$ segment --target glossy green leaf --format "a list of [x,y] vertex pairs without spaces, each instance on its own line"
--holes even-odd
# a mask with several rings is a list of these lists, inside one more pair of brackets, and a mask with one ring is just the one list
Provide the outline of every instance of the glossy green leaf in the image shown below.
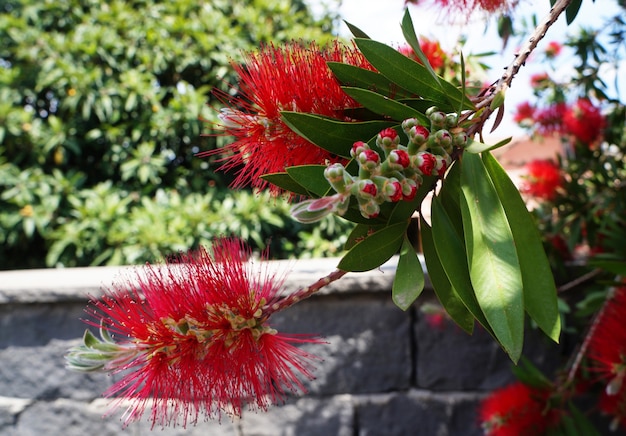
[[422,50],[418,40],[412,20],[408,8],[406,8],[401,25],[402,32],[405,39],[430,74],[437,83],[439,83],[439,78],[433,69],[427,57]]
[[356,26],[344,20],[344,22],[349,29],[351,33],[352,33],[354,37],[363,38],[368,38],[369,40],[369,36],[363,31]]
[[273,173],[262,175],[260,178],[280,188],[285,190],[299,195],[303,195],[308,196],[309,192],[290,177],[285,171],[284,173]]
[[424,125],[428,125],[429,119],[423,114],[411,107],[372,91],[353,87],[342,87],[345,93],[361,104],[366,108],[378,114],[398,121],[402,121],[409,118],[416,118]]
[[439,301],[453,321],[469,334],[473,334],[474,322],[474,318],[460,298],[458,294],[451,284],[447,277],[434,245],[431,227],[427,223],[420,214],[420,231],[423,251],[428,274],[435,293]]
[[344,250],[350,250],[355,245],[362,240],[366,238],[370,234],[383,227],[378,227],[367,224],[359,223],[353,228],[348,237],[344,246]]
[[[438,104],[438,103],[432,100],[421,99],[409,98],[403,98],[397,100],[407,106],[411,107],[424,114],[429,108]],[[430,122],[427,123],[426,126],[430,126]]]
[[561,327],[557,299],[557,292],[549,262],[544,250],[541,238],[536,225],[517,189],[505,171],[490,153],[484,153],[482,157],[486,169],[493,183],[505,211],[514,240],[521,269],[525,309],[528,314],[549,337],[558,343]]
[[478,154],[487,151],[493,150],[501,147],[509,143],[512,139],[512,137],[507,138],[493,145],[488,145],[471,139],[469,145],[465,147],[465,150],[471,153]]
[[371,270],[380,266],[398,252],[408,225],[408,223],[398,223],[381,229],[354,245],[340,261],[337,268],[344,271],[350,271],[359,272]]
[[327,62],[327,64],[338,80],[342,85],[371,90],[394,99],[411,97],[411,93],[399,88],[390,82],[390,80],[381,74],[373,71],[351,65],[338,62]]
[[519,381],[529,386],[542,389],[550,388],[552,385],[551,381],[529,360],[526,357],[522,356],[518,365],[512,367],[511,370],[516,378]]
[[392,127],[398,123],[383,121],[349,122],[344,122],[312,114],[296,112],[281,112],[283,121],[295,132],[306,139],[320,147],[337,155],[350,158],[350,150],[354,142],[359,141],[367,142],[382,130],[388,127]]
[[325,165],[302,165],[300,166],[295,166],[286,168],[286,172],[291,178],[308,191],[313,194],[320,197],[326,196],[331,189],[330,185],[324,176]]
[[572,23],[576,17],[579,11],[582,4],[582,0],[572,0],[572,1],[565,11],[566,19],[566,21],[568,25]]
[[461,235],[455,227],[442,202],[441,195],[433,199],[431,211],[432,227],[432,234],[435,248],[445,273],[452,286],[465,306],[486,330],[491,332],[489,325],[478,303],[470,278],[464,242]]
[[522,279],[519,262],[512,233],[506,215],[495,188],[479,155],[466,153],[462,160],[461,183],[462,198],[460,203],[463,221],[465,241],[470,277],[479,304],[497,339],[513,361],[517,362],[521,354],[524,334],[524,301]]
[[425,284],[425,278],[421,263],[414,249],[407,236],[405,234],[402,244],[394,281],[392,287],[392,299],[399,308],[406,311],[422,292]]
[[433,78],[425,67],[402,54],[396,50],[382,43],[371,40],[358,38],[354,40],[365,56],[379,72],[400,87],[420,97],[435,100],[442,111],[456,111],[458,107],[464,104],[466,108],[471,108],[469,102],[455,86],[442,79],[438,81]]

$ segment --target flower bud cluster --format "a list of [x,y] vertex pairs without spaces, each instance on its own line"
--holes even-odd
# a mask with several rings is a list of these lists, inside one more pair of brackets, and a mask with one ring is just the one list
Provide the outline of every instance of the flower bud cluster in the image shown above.
[[451,162],[450,154],[455,147],[466,147],[469,137],[459,125],[457,114],[446,114],[433,107],[425,113],[430,121],[430,126],[426,127],[415,118],[405,119],[401,126],[408,139],[407,145],[403,145],[397,131],[392,128],[387,128],[379,132],[376,138],[376,150],[364,142],[358,141],[353,144],[350,154],[358,166],[358,175],[351,175],[341,163],[330,164],[323,174],[337,194],[322,198],[306,201],[295,206],[292,210],[294,217],[303,222],[313,222],[330,212],[342,215],[347,210],[350,198],[354,197],[358,203],[361,214],[367,218],[375,218],[380,212],[380,206],[387,202],[409,201],[413,199],[422,183],[424,176],[442,177]]

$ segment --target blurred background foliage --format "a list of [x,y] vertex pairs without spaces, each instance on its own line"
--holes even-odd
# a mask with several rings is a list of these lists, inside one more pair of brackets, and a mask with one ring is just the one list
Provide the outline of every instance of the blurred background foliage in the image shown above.
[[267,42],[280,43],[294,39],[315,40],[322,44],[331,40],[335,16],[327,11],[313,15],[303,0],[183,0],[169,1],[147,0],[123,1],[79,0],[4,0],[0,6],[0,269],[142,263],[207,243],[215,236],[237,234],[259,249],[269,246],[273,257],[333,255],[339,248],[347,225],[332,217],[314,226],[304,226],[290,219],[286,202],[245,191],[234,192],[228,189],[229,175],[213,172],[216,164],[194,156],[196,152],[212,149],[227,139],[205,135],[211,127],[201,120],[216,121],[215,101],[210,92],[215,87],[227,90],[235,81],[229,62]]

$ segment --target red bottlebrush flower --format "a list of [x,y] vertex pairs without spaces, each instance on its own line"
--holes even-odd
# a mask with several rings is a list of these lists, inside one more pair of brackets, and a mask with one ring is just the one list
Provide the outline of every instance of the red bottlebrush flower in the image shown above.
[[212,254],[203,249],[183,254],[162,266],[147,265],[134,276],[109,288],[100,300],[94,298],[88,311],[118,342],[122,358],[109,361],[104,369],[121,377],[104,395],[119,396],[117,407],[124,399],[132,400],[125,414],[125,423],[139,419],[150,403],[152,424],[169,425],[195,423],[202,412],[208,417],[223,413],[239,415],[245,405],[265,410],[270,404],[282,401],[287,391],[304,388],[298,376],[310,377],[312,355],[294,346],[298,342],[320,342],[310,337],[280,334],[269,325],[270,306],[277,302],[284,277],[279,277],[262,266],[257,268],[247,261],[252,252],[242,242],[232,239],[220,239],[212,246]]
[[[464,0],[460,1],[456,0],[429,0],[435,6],[446,10],[450,13],[455,13],[468,16],[474,11],[479,10],[491,14],[513,9],[518,4],[518,0]],[[417,0],[413,1],[409,1],[412,3],[418,4]],[[409,2],[405,0],[405,4]]]
[[611,424],[611,430],[616,431],[619,426],[626,430],[626,389],[622,388],[619,392],[610,395],[606,392],[602,393],[599,400],[598,407],[602,413],[613,417]]
[[536,89],[541,89],[545,88],[547,84],[548,84],[550,79],[548,74],[546,73],[539,73],[531,75],[530,82],[531,86]]
[[[626,374],[626,326],[623,321],[626,316],[626,285],[616,289],[614,294],[607,303],[596,324],[589,342],[588,357],[592,362],[591,366],[607,384],[606,392],[610,395],[621,395],[624,403],[626,404],[626,388],[624,381]],[[626,423],[626,408],[619,417]]]
[[551,41],[548,45],[545,50],[545,53],[548,58],[553,59],[558,56],[561,52],[562,50],[562,46],[559,42],[555,41]]
[[534,160],[526,165],[527,175],[525,180],[521,188],[521,191],[532,196],[549,201],[553,200],[556,196],[557,189],[562,185],[562,179],[560,169],[554,161],[549,160]]
[[[422,37],[420,41],[420,48],[426,57],[433,70],[438,71],[444,67],[447,56],[437,41],[432,41],[426,38]],[[398,48],[398,51],[417,62],[421,63],[421,60],[417,56],[411,46],[407,45],[403,45]]]
[[530,126],[534,123],[535,113],[536,109],[528,102],[523,102],[517,106],[516,111],[514,115],[514,121],[519,124],[523,126]]
[[[344,113],[346,108],[357,106],[356,102],[344,92],[325,62],[332,61],[341,62],[365,68],[372,69],[371,65],[356,48],[343,45],[337,42],[331,47],[322,50],[314,44],[306,46],[294,43],[281,48],[270,45],[263,47],[257,54],[248,54],[244,65],[232,65],[240,78],[238,96],[234,99],[227,95],[220,96],[230,107],[223,109],[220,116],[224,134],[235,137],[236,141],[222,149],[201,153],[201,156],[223,154],[221,170],[237,170],[237,176],[233,183],[234,187],[252,186],[261,189],[266,188],[269,184],[260,178],[263,174],[282,172],[289,166],[308,164],[323,164],[326,160],[337,161],[337,157],[304,139],[291,130],[281,119],[280,111],[292,111],[317,114],[345,120],[350,120]],[[269,190],[276,195],[282,191],[272,184]]]
[[559,412],[555,410],[546,410],[550,390],[531,387],[520,382],[517,382],[492,392],[482,403],[479,412],[480,419],[486,435],[493,436],[539,435],[558,423],[559,417]]
[[606,125],[606,121],[599,108],[594,107],[592,103],[586,99],[579,99],[575,104],[566,111],[563,117],[563,124],[566,132],[571,134],[581,142],[590,146],[598,140],[602,135],[602,131]]
[[563,118],[568,109],[567,105],[564,103],[557,103],[549,107],[535,111],[536,130],[540,135],[548,135],[556,133],[563,133]]

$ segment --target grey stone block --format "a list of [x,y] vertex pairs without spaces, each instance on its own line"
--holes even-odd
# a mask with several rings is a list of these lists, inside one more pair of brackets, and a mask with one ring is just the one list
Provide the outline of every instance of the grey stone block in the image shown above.
[[116,411],[110,416],[104,416],[109,410],[110,406],[107,401],[96,401],[92,403],[86,403],[63,399],[59,399],[49,402],[40,401],[33,404],[22,413],[15,428],[18,435],[23,436],[39,436],[43,434],[48,434],[68,436],[82,436],[86,435],[111,436],[127,435],[137,436],[153,434],[158,434],[164,436],[193,436],[198,435],[233,436],[237,434],[234,423],[229,420],[215,421],[203,421],[194,426],[182,427],[153,427],[146,417],[139,421],[131,423],[128,427],[124,428],[121,419],[122,410]]
[[2,395],[20,398],[42,399],[67,398],[90,400],[100,397],[112,382],[112,378],[102,373],[82,373],[71,371],[65,368],[64,356],[70,346],[78,344],[78,340],[71,341],[53,340],[48,344],[44,346],[27,347],[11,346],[0,350],[0,391]]
[[[426,320],[426,316],[419,316],[415,328],[416,352],[416,375],[418,388],[437,390],[475,390],[486,391],[502,386],[515,380],[510,369],[513,363],[492,337],[481,327],[477,324],[471,337],[450,320],[444,320],[440,326],[431,326]],[[527,328],[524,349],[524,355],[548,374],[555,370],[560,362],[559,347],[553,344],[538,331]]]
[[[411,390],[405,393],[397,393],[382,395],[375,395],[359,398],[356,407],[356,419],[359,436],[477,436],[483,434],[474,417],[468,417],[468,410],[473,410],[473,406],[476,402],[476,397],[470,394],[454,393],[436,394],[426,391]],[[463,423],[457,422],[461,417],[469,420]]]
[[282,312],[278,313],[271,319],[272,323],[280,332],[291,333],[310,333],[319,334],[328,344],[306,344],[303,348],[322,359],[314,373],[317,379],[305,385],[312,395],[331,395],[347,393],[365,393],[384,392],[409,388],[412,368],[410,346],[410,316],[396,307],[386,293],[378,296],[355,296],[348,298],[333,296],[314,298],[301,302]]
[[353,436],[353,410],[350,396],[346,395],[334,396],[336,397],[318,398],[303,398],[291,401],[284,405],[271,408],[266,412],[244,412],[241,422],[242,436],[325,436],[329,435],[338,436]]

